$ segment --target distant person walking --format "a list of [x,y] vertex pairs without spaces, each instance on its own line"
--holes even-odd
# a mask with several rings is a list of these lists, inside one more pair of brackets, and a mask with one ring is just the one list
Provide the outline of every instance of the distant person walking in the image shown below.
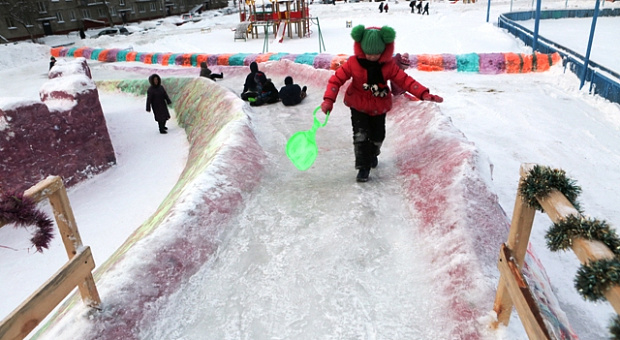
[[382,1],[379,7],[380,14],[381,13],[383,13],[384,8],[384,4]]
[[153,74],[148,78],[150,85],[147,91],[146,111],[149,112],[153,111],[154,117],[158,124],[160,134],[166,134],[168,129],[166,126],[166,121],[170,119],[170,116],[167,105],[171,105],[171,101],[166,91],[161,83],[161,79],[159,75]]
[[411,12],[412,14],[415,13],[416,0],[411,0],[409,7],[411,8]]
[[424,9],[422,13],[423,16],[425,12],[428,16],[429,14],[429,2],[427,1],[424,7]]
[[416,6],[418,15],[419,14],[421,14],[422,6],[422,0],[420,0],[420,1]]
[[388,13],[389,7],[387,3],[386,3],[384,7],[385,12]]

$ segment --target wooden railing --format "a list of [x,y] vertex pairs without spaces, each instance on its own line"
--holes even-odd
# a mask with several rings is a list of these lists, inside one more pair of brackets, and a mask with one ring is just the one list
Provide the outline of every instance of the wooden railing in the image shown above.
[[[493,310],[497,313],[497,321],[491,326],[496,327],[500,324],[508,325],[513,305],[516,310],[530,339],[550,339],[550,333],[546,328],[538,306],[532,297],[529,287],[521,272],[528,244],[536,210],[527,204],[518,192],[515,202],[514,210],[507,242],[501,246],[498,267],[500,271],[500,278]],[[580,217],[581,215],[563,194],[554,189],[548,196],[537,200],[554,224],[572,215]],[[613,252],[602,242],[580,238],[573,238],[571,248],[582,264],[587,264],[592,261],[615,258]],[[620,314],[620,287],[615,286],[608,290],[604,297],[611,303],[616,313]],[[520,177],[526,177],[534,164],[523,164],[520,169]]]
[[56,222],[69,259],[67,263],[25,301],[0,323],[0,339],[23,339],[77,286],[80,292],[83,302],[92,308],[100,305],[100,298],[92,274],[95,265],[90,248],[83,245],[62,179],[57,176],[50,176],[24,192],[24,196],[38,202],[48,198],[53,210]]

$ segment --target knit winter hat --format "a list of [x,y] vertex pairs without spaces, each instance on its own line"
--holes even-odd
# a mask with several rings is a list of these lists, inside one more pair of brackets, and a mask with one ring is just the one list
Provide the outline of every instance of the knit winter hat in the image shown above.
[[393,28],[386,26],[379,28],[375,27],[371,27],[367,29],[362,25],[358,25],[352,29],[351,34],[353,40],[360,43],[362,51],[366,54],[373,55],[382,53],[385,49],[386,44],[394,42],[396,34]]
[[285,85],[292,85],[293,83],[293,78],[291,76],[287,76],[284,81]]

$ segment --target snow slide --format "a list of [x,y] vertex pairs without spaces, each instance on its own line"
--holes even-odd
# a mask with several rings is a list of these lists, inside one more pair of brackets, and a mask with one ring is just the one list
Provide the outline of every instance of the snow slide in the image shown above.
[[[97,269],[96,278],[103,304],[101,312],[91,312],[74,298],[40,331],[40,338],[119,339],[264,339],[277,337],[295,339],[364,338],[413,339],[494,339],[498,335],[488,330],[498,276],[496,264],[500,244],[506,240],[509,223],[491,188],[491,165],[434,104],[398,98],[390,115],[379,167],[371,172],[370,183],[356,184],[348,110],[339,99],[328,124],[317,133],[319,156],[310,170],[298,172],[285,156],[286,140],[296,131],[309,129],[312,123],[312,111],[320,101],[323,88],[332,72],[284,61],[262,63],[260,68],[279,84],[287,74],[295,74],[295,81],[308,86],[309,97],[300,105],[277,112],[272,106],[251,108],[233,93],[246,75],[228,71],[224,81],[215,83],[205,79],[171,78],[164,83],[172,96],[179,125],[185,127],[191,146],[188,162],[179,182],[154,216],[143,224],[113,257]],[[108,82],[109,86],[143,93],[147,85],[142,81]],[[556,321],[564,317],[543,290]]]

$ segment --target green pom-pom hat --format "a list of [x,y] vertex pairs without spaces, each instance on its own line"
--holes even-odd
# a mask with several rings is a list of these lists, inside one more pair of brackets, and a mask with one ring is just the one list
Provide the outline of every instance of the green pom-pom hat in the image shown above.
[[364,54],[375,55],[384,53],[388,45],[392,45],[392,52],[393,50],[393,45],[396,35],[396,33],[394,29],[388,26],[384,26],[380,28],[376,27],[371,27],[367,28],[362,25],[358,25],[353,28],[351,32],[351,36],[356,43],[356,48],[358,44]]

